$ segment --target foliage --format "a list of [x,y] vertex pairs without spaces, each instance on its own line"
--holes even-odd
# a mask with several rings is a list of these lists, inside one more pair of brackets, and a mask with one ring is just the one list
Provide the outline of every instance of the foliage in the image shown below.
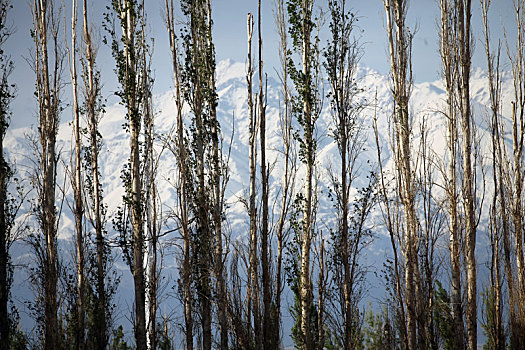
[[435,297],[435,307],[433,311],[436,324],[441,339],[443,343],[442,345],[445,350],[451,350],[455,348],[455,338],[454,321],[452,317],[452,311],[450,305],[450,298],[448,293],[439,281],[435,281],[437,286]]

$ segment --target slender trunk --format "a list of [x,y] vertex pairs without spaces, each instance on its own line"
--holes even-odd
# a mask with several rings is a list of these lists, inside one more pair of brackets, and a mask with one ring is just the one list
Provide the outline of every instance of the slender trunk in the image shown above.
[[85,317],[84,306],[84,248],[83,225],[83,201],[82,194],[81,153],[80,124],[80,114],[78,100],[78,89],[76,63],[76,55],[77,43],[76,45],[77,4],[77,0],[72,0],[71,37],[71,48],[68,48],[69,58],[69,66],[72,84],[72,98],[73,102],[72,107],[73,113],[75,142],[74,153],[74,175],[72,181],[72,185],[74,193],[74,212],[76,237],[77,271],[77,316],[76,349],[83,349],[85,341],[84,336],[84,321]]
[[[0,350],[5,350],[9,349],[9,318],[8,307],[10,288],[10,283],[9,272],[10,266],[9,247],[11,243],[10,231],[12,222],[8,223],[9,217],[9,209],[7,199],[8,186],[11,170],[4,153],[4,141],[7,130],[9,126],[9,102],[13,97],[8,80],[8,78],[13,68],[13,64],[8,57],[2,54],[3,66],[0,72]],[[11,5],[9,0],[0,1],[0,32],[6,40],[9,36],[9,30],[6,25],[7,19],[7,13]]]
[[207,55],[211,58],[208,70],[209,77],[208,88],[212,95],[209,100],[211,123],[212,123],[211,136],[213,159],[212,169],[214,200],[212,217],[213,216],[215,231],[215,272],[217,295],[217,309],[219,325],[220,339],[220,349],[224,350],[228,350],[228,321],[226,311],[226,307],[227,301],[225,280],[222,224],[223,204],[223,198],[222,187],[225,176],[224,169],[222,163],[222,154],[219,141],[220,126],[218,121],[216,108],[217,106],[215,94],[216,89],[215,78],[215,51],[212,39],[212,24],[211,1],[206,0],[206,10],[207,30],[206,35],[207,39],[206,46],[208,49]]
[[525,121],[524,115],[525,105],[524,87],[525,83],[524,72],[525,66],[524,59],[525,43],[523,23],[523,11],[525,11],[525,4],[523,0],[517,0],[514,5],[517,29],[516,48],[516,52],[515,57],[510,59],[513,65],[514,99],[512,106],[512,150],[512,174],[509,168],[509,176],[512,180],[512,188],[510,197],[512,225],[514,228],[514,235],[516,247],[516,263],[518,285],[516,290],[518,307],[517,307],[519,323],[520,345],[524,345],[525,317],[525,261],[523,249],[524,249],[523,208],[523,157]]
[[318,302],[318,343],[317,350],[324,350],[325,324],[325,319],[324,310],[326,287],[326,273],[324,245],[324,240],[321,234],[319,265],[319,279]]
[[[4,140],[8,125],[7,117],[8,111],[4,109],[4,102],[0,106],[0,193],[0,350],[7,350],[9,347],[9,321],[8,306],[10,283],[8,279],[9,257],[9,237],[10,233],[7,221],[7,190],[9,178],[9,166],[4,154]],[[3,70],[1,73],[3,78],[0,84],[0,101],[4,101],[9,99],[8,95],[9,93],[6,79],[9,72]],[[5,18],[0,18],[0,24],[5,23]],[[6,5],[0,4],[1,7]]]
[[[382,199],[386,208],[386,221],[394,257],[394,272],[396,295],[398,302],[399,309],[397,311],[399,317],[401,321],[401,333],[402,341],[405,347],[408,348],[408,334],[406,318],[405,305],[403,297],[401,282],[401,275],[399,270],[400,266],[399,257],[397,251],[394,222],[387,195],[384,172],[383,170],[380,146],[379,142],[377,124],[377,115],[375,109],[374,114],[374,124],[373,122],[374,130],[375,142],[377,149],[377,153],[380,177],[380,188]],[[377,95],[375,101],[377,106]]]
[[127,111],[129,120],[130,140],[130,193],[131,219],[133,239],[132,252],[133,259],[132,272],[134,281],[135,303],[135,309],[134,332],[137,349],[142,350],[147,348],[146,331],[146,299],[144,265],[144,244],[143,203],[141,173],[140,146],[139,137],[141,129],[142,118],[139,111],[139,99],[145,96],[138,96],[139,88],[136,76],[143,73],[137,70],[137,61],[140,57],[135,36],[135,32],[137,25],[137,16],[140,16],[134,4],[128,0],[124,0],[120,7],[121,24],[123,33],[124,55],[126,68],[123,87],[126,94]]
[[196,179],[197,186],[196,193],[196,235],[199,240],[196,250],[197,268],[198,272],[197,281],[197,291],[200,307],[200,316],[202,332],[202,349],[210,350],[212,346],[212,320],[211,259],[213,255],[211,237],[211,223],[209,217],[210,210],[208,186],[206,182],[205,161],[205,156],[207,129],[204,118],[205,109],[204,90],[206,86],[208,77],[204,76],[201,58],[208,53],[200,51],[206,47],[206,39],[202,33],[206,22],[204,4],[191,3],[190,8],[190,26],[191,44],[194,51],[188,59],[191,63],[192,67],[196,70],[193,76],[192,85],[193,97],[192,106],[196,128],[193,142],[195,155]]
[[96,292],[97,296],[95,310],[95,325],[96,331],[95,335],[96,339],[97,349],[101,350],[106,348],[107,341],[106,308],[106,300],[104,263],[105,259],[104,252],[104,245],[101,194],[101,186],[98,159],[99,153],[98,134],[97,99],[100,93],[100,88],[98,82],[95,78],[95,52],[92,42],[88,19],[88,13],[87,0],[83,0],[83,30],[85,46],[86,72],[85,78],[86,94],[87,98],[86,105],[86,111],[89,128],[91,155],[91,167],[94,219],[94,224],[96,243]]
[[261,234],[261,255],[263,306],[263,329],[262,333],[264,349],[275,349],[276,344],[272,344],[272,340],[271,333],[273,325],[271,305],[271,294],[269,260],[270,251],[268,240],[268,177],[266,163],[266,147],[265,143],[266,123],[266,111],[265,94],[263,90],[263,57],[262,53],[263,47],[261,21],[261,0],[258,0],[258,26],[259,76],[259,94],[258,92],[259,118],[260,148],[261,156],[260,160],[262,201]]
[[463,191],[465,214],[465,240],[466,246],[465,251],[467,275],[467,310],[466,314],[467,334],[467,348],[470,350],[477,350],[477,285],[475,251],[476,239],[475,194],[473,191],[474,181],[472,166],[472,119],[469,89],[470,85],[470,69],[471,55],[470,48],[471,36],[470,32],[471,4],[470,0],[458,1],[458,11],[457,28],[460,71],[458,83],[460,102],[462,136],[463,160]]
[[192,302],[191,277],[191,239],[189,230],[188,209],[187,178],[188,174],[187,163],[186,146],[184,140],[184,126],[182,113],[183,103],[181,91],[180,74],[180,65],[178,61],[178,55],[174,23],[174,12],[173,0],[165,0],[166,20],[172,58],[172,66],[174,75],[175,93],[175,99],[177,114],[176,120],[177,130],[177,143],[178,151],[177,155],[180,186],[180,191],[179,198],[181,228],[183,243],[182,279],[183,287],[184,321],[185,345],[185,350],[193,350],[193,323]]
[[290,176],[291,128],[289,110],[288,71],[287,58],[286,60],[287,50],[287,30],[285,17],[283,0],[276,1],[276,15],[275,19],[280,38],[280,56],[282,68],[283,99],[284,107],[281,117],[281,129],[284,147],[284,181],[282,189],[282,197],[280,214],[277,229],[277,246],[276,281],[276,295],[275,297],[276,303],[275,307],[276,311],[273,328],[273,344],[276,348],[280,343],[281,302],[282,286],[282,263],[284,243],[284,227],[286,220],[290,195]]
[[[8,170],[8,166],[3,153],[5,131],[1,129],[0,134],[0,218],[0,350],[7,350],[9,347],[9,321],[8,306],[9,292],[8,269],[9,254],[8,249],[8,228],[6,224],[6,207]],[[0,118],[4,118],[6,111],[0,110]],[[4,120],[1,121],[3,124]]]
[[313,136],[314,120],[312,113],[312,104],[313,100],[312,91],[312,78],[311,55],[312,57],[310,36],[312,31],[311,14],[313,5],[313,1],[305,1],[301,6],[302,18],[301,28],[302,34],[302,68],[305,79],[303,89],[306,90],[302,108],[302,115],[304,126],[304,135],[306,175],[304,193],[305,202],[304,206],[301,248],[300,275],[300,283],[299,288],[300,292],[301,320],[301,330],[303,338],[303,350],[311,350],[313,342],[310,324],[312,295],[312,285],[310,273],[310,261],[311,239],[313,220],[313,176],[315,157],[315,152]]
[[249,261],[249,276],[248,297],[249,301],[248,310],[248,318],[253,314],[253,326],[255,341],[255,349],[261,349],[261,325],[259,299],[257,244],[258,240],[257,233],[256,184],[257,132],[257,120],[252,90],[253,84],[252,49],[253,23],[253,18],[252,14],[248,14],[248,69],[247,76],[248,98],[248,106],[250,118],[249,143],[249,161],[250,177],[249,200],[250,236]]
[[[57,93],[57,72],[59,56],[55,56],[53,88],[51,87],[49,66],[48,45],[48,34],[52,34],[56,54],[58,50],[57,43],[57,34],[47,21],[49,14],[53,12],[53,2],[48,2],[44,0],[34,0],[33,4],[34,26],[36,51],[35,64],[35,72],[37,76],[37,90],[39,105],[39,134],[41,145],[41,173],[42,179],[39,205],[40,209],[40,223],[45,242],[45,248],[43,265],[44,301],[44,340],[46,349],[60,349],[60,344],[58,334],[58,322],[57,313],[58,309],[57,292],[58,273],[57,269],[58,261],[56,235],[57,236],[55,202],[56,168],[56,133],[58,125],[58,116],[57,95],[51,93]],[[53,33],[47,32],[53,29]]]
[[449,213],[449,243],[451,267],[451,308],[454,325],[456,331],[454,335],[455,341],[455,347],[458,349],[464,349],[464,331],[463,314],[461,298],[461,267],[460,260],[461,254],[459,245],[460,241],[460,231],[458,223],[457,178],[456,172],[458,135],[457,128],[457,111],[455,99],[455,94],[457,55],[456,45],[452,31],[452,10],[450,0],[441,0],[441,43],[440,52],[443,64],[443,74],[446,85],[447,95],[447,117],[448,129],[447,144],[449,156],[447,194]]
[[391,69],[393,78],[394,112],[395,136],[399,149],[396,153],[397,160],[396,165],[399,178],[400,194],[405,216],[405,281],[407,314],[406,318],[407,324],[408,350],[417,349],[417,297],[417,287],[419,271],[418,265],[417,232],[417,220],[414,206],[415,198],[415,192],[414,181],[412,177],[411,152],[410,146],[411,130],[408,104],[411,82],[411,66],[410,57],[411,37],[407,30],[405,22],[407,6],[406,1],[399,1],[383,0],[387,17],[387,29],[390,48]]

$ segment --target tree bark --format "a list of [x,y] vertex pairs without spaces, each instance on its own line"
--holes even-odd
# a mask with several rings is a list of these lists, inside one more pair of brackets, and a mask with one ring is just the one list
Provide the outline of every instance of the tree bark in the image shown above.
[[463,164],[463,193],[465,212],[465,241],[466,245],[465,254],[467,274],[467,308],[466,313],[467,335],[467,348],[470,350],[477,350],[477,271],[475,255],[476,235],[475,200],[475,193],[473,192],[474,180],[472,166],[472,116],[470,104],[470,71],[471,53],[470,48],[471,38],[470,27],[471,9],[471,0],[462,0],[457,2],[458,9],[457,27],[459,62],[459,75],[458,85],[460,104],[462,136]]
[[78,98],[78,88],[76,62],[76,58],[77,44],[76,40],[77,30],[77,0],[72,0],[71,37],[71,48],[68,47],[69,67],[72,84],[72,105],[74,125],[74,161],[73,165],[74,169],[74,174],[72,177],[72,186],[74,193],[74,210],[76,241],[77,277],[77,321],[76,338],[75,340],[77,349],[83,349],[85,344],[84,333],[85,333],[84,326],[85,313],[84,300],[84,277],[85,265],[84,256],[85,248],[83,230],[83,218],[84,212],[82,190],[81,155],[81,149],[82,145],[80,135],[80,114]]
[[447,193],[449,212],[450,248],[451,272],[451,304],[452,316],[456,331],[454,335],[456,349],[465,349],[464,339],[465,337],[464,331],[463,314],[461,296],[461,252],[459,247],[460,239],[460,229],[458,222],[457,181],[456,167],[457,165],[457,147],[458,142],[457,121],[456,90],[457,68],[457,48],[453,31],[454,25],[450,0],[441,0],[441,43],[440,52],[443,64],[443,74],[446,86],[447,94],[447,116],[448,130],[447,145],[449,152],[449,159]]
[[261,22],[261,0],[258,0],[258,41],[259,45],[258,49],[259,53],[259,91],[258,95],[259,115],[260,150],[261,156],[260,161],[262,201],[261,234],[261,257],[263,300],[263,328],[262,332],[263,344],[263,349],[275,349],[276,344],[272,344],[272,339],[271,335],[273,324],[273,314],[271,308],[271,283],[269,263],[270,253],[269,242],[268,238],[269,234],[268,225],[268,177],[266,163],[266,141],[265,137],[266,129],[266,108],[265,93],[263,90],[263,46]]
[[96,244],[96,286],[95,325],[96,348],[100,350],[105,349],[108,341],[108,337],[106,313],[105,267],[104,269],[105,259],[103,229],[103,209],[99,165],[98,158],[100,150],[99,141],[97,99],[100,97],[100,87],[98,79],[95,77],[96,73],[95,62],[95,50],[91,38],[91,31],[89,27],[88,16],[88,9],[87,0],[83,0],[83,34],[85,46],[84,51],[84,55],[86,62],[84,66],[84,80],[86,100],[86,113],[88,124],[91,154],[91,158],[90,169],[92,178],[93,212],[93,216]]
[[[34,17],[33,21],[35,36],[35,72],[37,76],[37,97],[39,105],[39,135],[41,146],[40,152],[41,158],[40,162],[42,179],[39,197],[40,226],[45,240],[45,248],[43,265],[44,303],[44,337],[45,349],[61,349],[58,333],[58,319],[57,315],[58,309],[57,290],[58,274],[57,229],[55,200],[56,170],[57,161],[56,154],[56,134],[58,126],[59,103],[58,99],[60,55],[58,51],[57,30],[55,23],[49,24],[48,18],[54,19],[53,6],[55,2],[43,0],[34,0],[32,8]],[[54,54],[54,66],[50,76],[48,46],[48,35],[51,35]]]
[[183,285],[184,320],[185,350],[193,350],[193,318],[191,278],[191,274],[192,252],[191,248],[192,244],[190,234],[188,214],[188,209],[189,199],[187,191],[187,179],[188,175],[186,146],[184,140],[184,128],[182,111],[183,105],[183,101],[181,91],[179,55],[177,48],[174,21],[174,11],[173,0],[165,0],[166,18],[166,23],[169,35],[171,53],[172,57],[172,66],[174,74],[175,94],[175,100],[177,112],[176,120],[177,130],[177,148],[178,172],[180,180],[180,192],[179,196],[180,216],[180,221],[183,243],[182,281]]
[[410,138],[411,140],[411,129],[409,113],[409,98],[411,86],[411,64],[410,60],[411,48],[411,35],[408,31],[405,22],[407,6],[406,1],[402,0],[397,1],[383,0],[387,18],[387,31],[390,49],[391,69],[393,81],[395,135],[399,148],[396,152],[396,168],[399,178],[398,182],[400,186],[399,190],[405,217],[405,282],[407,314],[406,318],[407,324],[408,350],[417,349],[417,297],[417,285],[419,272],[418,263],[417,232],[417,220],[414,206],[415,198],[415,187],[412,172]]

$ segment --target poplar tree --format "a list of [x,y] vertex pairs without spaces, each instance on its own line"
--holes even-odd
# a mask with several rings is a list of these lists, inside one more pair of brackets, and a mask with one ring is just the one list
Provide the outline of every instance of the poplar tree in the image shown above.
[[85,319],[85,259],[86,247],[84,237],[84,201],[82,191],[83,176],[81,171],[82,167],[81,153],[82,147],[80,119],[80,112],[77,69],[77,7],[77,0],[72,0],[71,6],[72,10],[71,21],[71,46],[68,45],[66,39],[66,46],[68,54],[69,67],[72,89],[72,104],[74,143],[74,156],[71,165],[72,169],[71,182],[74,198],[74,205],[73,210],[75,225],[76,242],[75,240],[76,254],[77,280],[76,303],[75,343],[77,349],[83,349],[85,342],[85,327],[84,323]]
[[86,200],[86,210],[89,210],[89,220],[94,231],[96,256],[86,262],[94,261],[89,278],[90,288],[93,288],[94,308],[92,333],[88,334],[88,338],[92,340],[95,349],[106,349],[109,338],[108,326],[111,318],[111,296],[115,291],[117,280],[113,286],[105,281],[109,273],[111,261],[111,256],[105,236],[106,208],[103,201],[99,156],[102,148],[102,138],[99,131],[99,125],[102,115],[104,104],[101,95],[101,88],[100,73],[96,65],[97,48],[92,39],[93,31],[89,23],[88,16],[89,9],[87,0],[83,0],[82,11],[82,37],[81,56],[83,96],[82,110],[86,121],[86,127],[87,143],[84,149],[85,184],[87,193]]
[[6,41],[12,33],[7,22],[7,15],[12,6],[10,0],[2,0],[0,3],[0,204],[0,319],[0,350],[9,349],[10,345],[10,326],[11,322],[8,307],[13,270],[9,250],[13,240],[12,231],[14,218],[9,196],[8,191],[9,185],[12,181],[13,171],[4,153],[4,141],[6,133],[10,123],[10,104],[14,96],[14,87],[8,80],[10,75],[14,68],[14,64],[9,55],[2,51]]
[[357,161],[363,147],[363,139],[359,117],[366,105],[358,100],[361,91],[357,85],[357,66],[361,54],[359,44],[353,36],[357,18],[349,11],[345,0],[330,0],[328,4],[330,19],[329,27],[331,36],[326,48],[323,53],[325,59],[324,63],[330,88],[328,95],[333,121],[333,138],[338,148],[341,164],[338,169],[328,169],[331,182],[337,216],[337,223],[333,232],[334,236],[333,261],[334,271],[333,272],[336,291],[331,297],[337,299],[342,294],[342,302],[333,308],[341,307],[342,321],[342,344],[344,349],[353,349],[359,343],[359,310],[357,306],[359,295],[359,283],[362,278],[358,263],[358,258],[366,239],[366,230],[363,225],[372,203],[370,199],[372,185],[362,191],[364,198],[352,200],[350,193],[354,179],[357,177]]
[[[126,192],[123,199],[124,207],[120,209],[114,221],[115,228],[121,235],[121,245],[133,276],[135,297],[134,304],[134,332],[137,349],[147,349],[146,310],[146,281],[144,260],[145,248],[145,231],[144,222],[146,218],[146,204],[144,196],[146,188],[142,174],[144,167],[144,154],[141,154],[141,144],[140,137],[145,121],[148,116],[149,102],[148,98],[151,86],[148,70],[149,49],[146,40],[144,9],[144,2],[133,0],[114,0],[112,4],[113,15],[106,14],[106,27],[113,39],[111,45],[116,64],[116,72],[121,88],[117,93],[126,109],[126,122],[124,126],[130,137],[130,155],[129,162],[124,168],[121,176],[124,182]],[[115,26],[115,19],[118,24],[121,35],[117,34]]]
[[407,348],[411,350],[417,348],[417,298],[420,296],[416,294],[419,273],[417,237],[417,220],[415,206],[415,184],[413,171],[411,142],[412,130],[411,119],[409,113],[409,100],[412,87],[411,60],[411,54],[412,34],[406,25],[407,1],[403,0],[383,0],[386,16],[386,25],[389,47],[392,82],[392,92],[394,101],[392,115],[394,132],[395,148],[396,180],[404,214],[404,221],[402,231],[404,235],[405,275],[404,281],[406,309]]
[[55,2],[50,0],[34,0],[31,7],[33,18],[33,28],[32,35],[35,46],[33,68],[36,75],[36,96],[38,104],[38,154],[36,174],[34,179],[37,190],[37,206],[34,208],[42,237],[34,237],[32,242],[38,261],[39,274],[33,276],[43,294],[42,299],[44,314],[41,325],[44,329],[44,349],[59,349],[63,346],[60,341],[58,321],[58,310],[59,304],[57,290],[59,263],[57,244],[58,219],[55,199],[58,156],[56,146],[56,136],[58,131],[60,111],[62,111],[61,100],[63,51],[59,44],[59,17],[55,8]]
[[200,313],[202,344],[203,349],[210,349],[212,345],[212,303],[214,299],[212,273],[215,279],[218,324],[219,322],[220,348],[228,348],[228,325],[226,311],[226,297],[222,223],[224,216],[224,191],[227,180],[227,170],[224,164],[220,139],[220,127],[217,117],[217,96],[215,84],[215,50],[212,39],[212,28],[211,5],[210,0],[181,1],[181,10],[188,21],[182,29],[182,34],[184,57],[184,68],[181,73],[184,99],[188,103],[192,115],[190,133],[189,161],[191,165],[190,171],[192,182],[189,195],[191,208],[194,218],[193,241],[195,249],[194,254],[194,273]]
[[189,151],[186,136],[186,131],[183,119],[183,110],[184,102],[183,97],[182,74],[183,68],[180,61],[181,58],[176,34],[174,10],[173,0],[165,0],[166,18],[166,26],[168,30],[173,69],[176,111],[176,133],[174,142],[168,141],[168,150],[177,157],[177,174],[178,182],[176,186],[178,189],[178,205],[179,209],[176,215],[180,228],[181,235],[183,242],[182,262],[180,272],[182,279],[182,295],[184,311],[184,323],[185,347],[188,350],[193,350],[194,319],[193,314],[193,296],[194,290],[192,287],[193,283],[192,279],[193,243],[191,235],[190,216],[190,193],[189,189],[192,183],[189,174],[189,169],[190,165],[188,157]]
[[299,64],[295,64],[292,50],[288,51],[288,65],[290,77],[293,82],[297,93],[292,104],[292,112],[302,130],[302,135],[295,133],[296,140],[299,144],[299,157],[305,167],[304,187],[296,201],[302,216],[297,228],[299,235],[298,239],[299,251],[297,295],[299,304],[297,320],[300,326],[299,332],[300,346],[304,349],[312,349],[316,347],[317,333],[312,326],[313,299],[313,289],[311,271],[311,256],[312,236],[315,230],[315,174],[317,146],[315,134],[315,127],[320,111],[320,98],[318,90],[319,76],[319,45],[318,33],[314,31],[317,25],[313,16],[314,0],[295,0],[287,2],[287,8],[290,24],[289,31],[292,41],[292,47],[300,60]]

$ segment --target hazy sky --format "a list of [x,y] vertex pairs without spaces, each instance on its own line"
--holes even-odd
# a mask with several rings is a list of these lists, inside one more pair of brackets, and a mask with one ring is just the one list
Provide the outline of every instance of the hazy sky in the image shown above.
[[[15,32],[6,44],[6,51],[10,53],[16,66],[11,78],[17,87],[17,96],[13,104],[13,115],[11,123],[13,128],[27,126],[36,124],[36,102],[33,96],[35,77],[27,61],[33,46],[30,36],[32,25],[28,1],[24,0],[12,0],[14,7],[9,16]],[[439,78],[440,66],[437,32],[438,0],[412,0],[409,4],[408,21],[412,28],[417,28],[413,49],[413,69],[416,82],[435,80]],[[248,12],[257,13],[257,0],[213,0],[214,38],[218,60],[229,58],[243,63],[246,59],[247,46],[246,39],[246,16]],[[347,2],[360,18],[358,23],[364,51],[361,63],[387,75],[389,68],[384,21],[384,8],[381,0],[356,0]],[[159,93],[168,90],[172,85],[171,59],[163,17],[164,0],[145,0],[150,28],[150,36],[155,38],[153,62],[155,81],[154,92]],[[106,34],[101,26],[103,13],[110,0],[91,0],[92,12],[90,16],[94,25],[98,27],[100,45],[98,63],[104,84],[104,94],[110,105],[119,101],[113,94],[116,88],[115,76],[113,72],[114,64],[109,48],[102,44],[102,37]],[[276,34],[273,15],[273,0],[262,0],[262,14],[264,49],[263,53],[266,71],[273,76],[279,61]],[[513,0],[492,0],[491,13],[491,29],[495,44],[498,39],[503,38],[503,25],[510,31],[509,38],[514,38],[514,23]],[[486,67],[481,40],[481,17],[478,1],[473,0],[473,30],[476,41],[473,62],[474,67]],[[70,0],[64,0],[66,4],[66,24],[70,26]],[[66,110],[62,115],[62,121],[71,119],[70,110]],[[317,0],[317,6],[326,7],[326,0]],[[67,101],[70,86],[66,86],[64,96]],[[69,75],[66,69],[64,79],[69,82]],[[61,4],[63,0],[55,0],[57,4]]]

